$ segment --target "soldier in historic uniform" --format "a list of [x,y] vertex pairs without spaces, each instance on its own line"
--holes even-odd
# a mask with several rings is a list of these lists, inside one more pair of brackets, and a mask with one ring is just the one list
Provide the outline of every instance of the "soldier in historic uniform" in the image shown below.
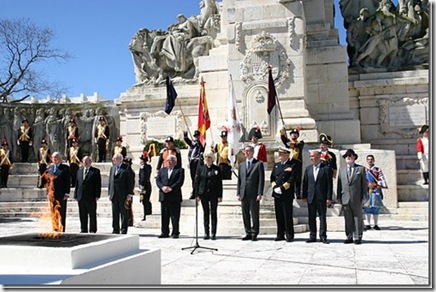
[[70,168],[71,183],[71,187],[75,187],[76,180],[77,176],[77,172],[79,169],[81,165],[82,158],[82,152],[78,145],[78,141],[76,139],[72,139],[72,145],[68,150],[67,160],[68,160]]
[[280,132],[282,142],[290,149],[290,158],[297,160],[299,164],[298,166],[298,170],[295,174],[295,187],[296,199],[300,199],[301,197],[302,167],[303,163],[302,153],[304,146],[304,140],[298,141],[299,135],[299,128],[293,128],[290,132],[290,140],[286,135],[285,129],[281,129]]
[[254,149],[254,158],[264,163],[264,167],[266,170],[267,162],[267,157],[266,146],[258,140],[262,138],[262,134],[261,131],[259,127],[254,127],[250,130],[249,135],[248,139],[252,142],[248,145],[251,145]]
[[94,137],[95,137],[96,142],[98,150],[98,162],[105,162],[106,158],[107,146],[109,142],[109,137],[110,131],[109,133],[109,128],[106,124],[106,122],[104,116],[100,116],[99,119],[99,123],[95,129]]
[[221,170],[221,175],[223,180],[230,180],[232,175],[232,168],[230,164],[230,162],[228,158],[228,143],[227,138],[228,134],[227,131],[221,131],[220,138],[221,136],[221,142],[216,144],[211,150],[215,153],[217,154],[217,163]]
[[9,175],[9,169],[13,167],[12,156],[10,151],[8,148],[8,144],[6,140],[4,140],[1,145],[3,145],[2,146],[0,150],[0,174],[1,172],[0,181],[0,188],[7,188],[8,177]]
[[164,162],[169,155],[173,155],[176,156],[177,160],[176,166],[177,168],[181,168],[182,167],[181,158],[181,153],[179,148],[174,146],[174,138],[170,136],[168,136],[165,140],[165,148],[162,149],[159,154],[159,158],[158,163],[156,168],[156,172],[158,172],[162,167]]
[[18,135],[17,144],[20,148],[21,156],[21,162],[27,162],[28,160],[30,147],[33,145],[33,133],[32,129],[29,125],[29,122],[27,118],[26,118],[22,120],[22,124],[18,130]]
[[125,157],[127,156],[127,152],[126,147],[122,145],[123,141],[123,139],[121,135],[117,138],[116,143],[116,145],[114,147],[112,152],[112,156],[117,153],[119,153],[123,155],[123,157]]
[[39,188],[43,188],[47,182],[43,175],[46,171],[48,166],[52,161],[51,152],[48,148],[47,140],[43,139],[41,141],[41,146],[38,151],[37,159],[38,169],[38,180],[37,187]]
[[331,137],[323,133],[321,133],[319,137],[320,141],[321,159],[325,164],[329,165],[332,171],[332,177],[335,178],[337,174],[337,167],[336,156],[333,152],[329,151],[329,147],[333,147],[333,141]]
[[[197,172],[198,164],[204,151],[204,147],[203,146],[198,139],[199,135],[200,137],[200,133],[197,129],[196,131],[195,129],[193,137],[194,136],[193,140],[189,139],[187,130],[184,133],[184,139],[185,143],[189,146],[188,157],[192,187],[194,189],[195,179],[196,174]],[[190,199],[195,199],[194,190],[191,193],[191,195]]]
[[78,141],[79,137],[79,131],[75,121],[72,117],[69,121],[69,125],[67,128],[67,135],[66,139],[67,143],[66,142],[67,146],[66,150],[68,155],[68,148],[69,150],[71,146],[72,147],[73,140],[74,140]]

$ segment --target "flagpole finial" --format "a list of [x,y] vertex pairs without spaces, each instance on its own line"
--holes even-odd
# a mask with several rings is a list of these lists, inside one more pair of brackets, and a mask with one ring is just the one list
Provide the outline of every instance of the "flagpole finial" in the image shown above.
[[205,83],[204,79],[205,78],[201,77],[201,84]]

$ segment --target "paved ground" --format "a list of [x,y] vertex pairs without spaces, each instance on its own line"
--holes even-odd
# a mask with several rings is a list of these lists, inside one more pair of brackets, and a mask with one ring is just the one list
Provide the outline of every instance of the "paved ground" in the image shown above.
[[[155,229],[139,228],[131,227],[128,233],[140,235],[140,248],[161,248],[162,273],[161,282],[165,287],[172,288],[203,287],[248,288],[252,287],[303,288],[318,286],[340,288],[344,287],[379,288],[397,287],[420,288],[432,286],[431,255],[429,241],[431,233],[427,222],[400,222],[386,221],[379,224],[383,229],[379,231],[371,230],[364,232],[362,245],[342,244],[346,234],[342,232],[331,232],[327,234],[331,244],[313,243],[305,243],[309,232],[297,234],[294,242],[273,242],[274,236],[260,235],[258,241],[241,241],[239,237],[219,237],[215,241],[199,239],[198,242],[201,247],[217,248],[218,252],[198,247],[192,255],[192,249],[183,250],[181,248],[195,246],[195,240],[192,235],[184,234],[178,239],[158,239],[159,232]],[[35,232],[39,224],[38,219],[28,218],[5,218],[0,220],[1,236],[31,232]],[[99,233],[110,233],[112,229],[108,218],[99,218]],[[67,232],[74,232],[79,230],[77,218],[67,218]],[[195,234],[194,226],[191,234]]]

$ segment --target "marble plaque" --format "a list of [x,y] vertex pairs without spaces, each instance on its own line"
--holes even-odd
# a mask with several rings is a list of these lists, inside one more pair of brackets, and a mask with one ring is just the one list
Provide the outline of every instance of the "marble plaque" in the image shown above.
[[389,107],[389,125],[392,127],[408,127],[417,125],[421,125],[426,123],[426,107],[423,105],[408,105],[400,107],[396,106]]
[[169,135],[173,136],[176,132],[176,117],[172,116],[167,116],[169,117],[149,117],[147,121],[147,131],[146,133],[147,139],[163,139]]

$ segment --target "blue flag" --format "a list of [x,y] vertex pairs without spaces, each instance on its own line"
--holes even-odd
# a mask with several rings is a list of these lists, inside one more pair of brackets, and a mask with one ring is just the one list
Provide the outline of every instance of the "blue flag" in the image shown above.
[[168,114],[170,114],[175,104],[175,101],[177,97],[177,93],[171,81],[168,75],[166,78],[166,89],[167,95],[165,107],[165,112]]

